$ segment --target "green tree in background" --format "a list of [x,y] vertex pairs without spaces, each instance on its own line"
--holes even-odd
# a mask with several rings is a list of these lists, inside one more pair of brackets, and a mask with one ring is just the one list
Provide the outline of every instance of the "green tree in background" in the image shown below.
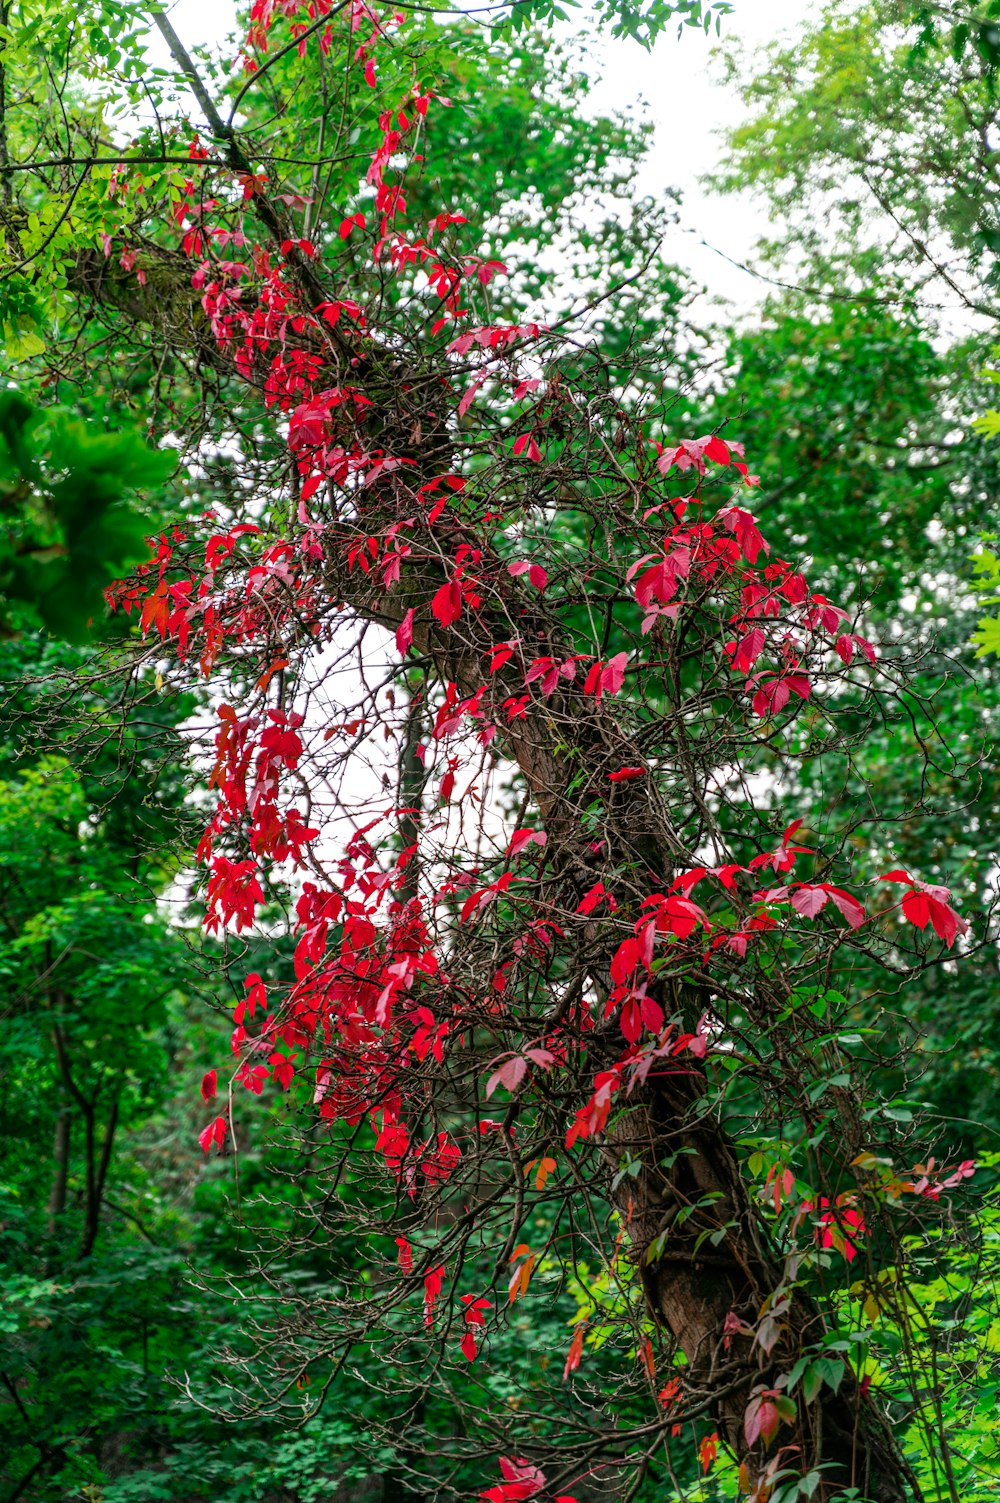
[[154,498],[174,466],[171,454],[153,449],[132,431],[103,432],[64,409],[36,408],[19,390],[0,391],[0,608],[5,613],[0,625],[7,633],[24,624],[40,626],[57,637],[72,642],[84,641],[105,618],[104,589],[149,554],[146,540],[154,517],[140,513],[128,500],[138,488]]

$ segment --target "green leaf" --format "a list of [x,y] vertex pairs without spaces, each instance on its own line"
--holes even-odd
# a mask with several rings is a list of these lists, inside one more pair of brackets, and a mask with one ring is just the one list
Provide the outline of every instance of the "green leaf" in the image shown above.
[[15,362],[43,353],[45,349],[45,342],[38,334],[30,320],[19,316],[16,320],[5,319],[3,323],[3,334],[4,352],[8,359]]
[[980,658],[992,654],[1000,655],[1000,617],[984,617],[978,623],[977,628],[971,639],[971,643],[977,647],[976,657]]
[[992,438],[1000,435],[1000,411],[991,409],[971,421],[971,428],[985,438]]

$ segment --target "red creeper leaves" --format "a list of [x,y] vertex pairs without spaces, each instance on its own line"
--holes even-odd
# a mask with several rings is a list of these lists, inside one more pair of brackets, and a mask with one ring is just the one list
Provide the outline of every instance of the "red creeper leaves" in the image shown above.
[[431,606],[432,612],[442,627],[447,628],[460,618],[462,611],[463,596],[460,581],[453,579],[440,587],[432,599]]
[[950,904],[950,889],[943,886],[925,883],[913,877],[905,870],[897,869],[881,876],[878,880],[907,886],[901,901],[903,915],[909,923],[922,930],[930,923],[935,933],[950,950],[958,936],[968,933],[969,924]]
[[227,1137],[227,1123],[226,1118],[220,1115],[215,1118],[199,1135],[199,1144],[207,1155],[210,1151],[213,1144],[221,1148]]
[[464,1306],[463,1319],[465,1328],[461,1343],[461,1351],[469,1362],[473,1362],[478,1354],[476,1331],[483,1328],[485,1324],[483,1312],[493,1308],[492,1304],[484,1298],[478,1298],[471,1294],[461,1295],[461,1301]]
[[397,650],[404,656],[412,643],[413,637],[413,630],[414,610],[411,606],[407,611],[395,634]]
[[[545,1488],[546,1476],[540,1469],[523,1458],[500,1457],[500,1467],[504,1482],[480,1493],[479,1497],[486,1503],[520,1503],[535,1496]],[[576,1499],[568,1495],[558,1495],[553,1503],[576,1503]]]
[[589,671],[584,684],[584,693],[593,694],[598,701],[604,693],[615,695],[620,692],[623,685],[628,655],[623,651],[617,654],[606,663],[596,662]]
[[444,1266],[440,1265],[428,1271],[423,1280],[424,1294],[424,1324],[429,1327],[433,1325],[435,1307],[440,1294],[445,1272]]
[[576,1371],[580,1364],[582,1356],[584,1338],[587,1324],[581,1320],[575,1327],[574,1332],[565,1363],[563,1377],[565,1383],[572,1372]]
[[530,582],[537,590],[544,591],[548,582],[548,573],[540,564],[523,561],[516,561],[508,564],[508,572],[513,577],[518,577],[527,573]]
[[529,829],[516,831],[507,848],[506,854],[509,858],[517,856],[533,844],[543,848],[547,842],[546,832]]
[[512,450],[514,457],[526,457],[529,461],[537,463],[541,461],[542,455],[538,444],[533,434],[525,433],[515,439]]

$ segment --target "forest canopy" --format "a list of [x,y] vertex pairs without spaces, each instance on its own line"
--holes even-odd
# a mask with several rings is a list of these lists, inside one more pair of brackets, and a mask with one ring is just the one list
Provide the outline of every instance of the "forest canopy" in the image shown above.
[[[157,5],[6,3],[0,10],[0,967],[5,1023],[0,1174],[0,1494],[9,1503],[521,1503],[796,1503],[987,1503],[1000,1479],[998,804],[1000,593],[996,384],[999,0],[972,6],[876,0],[789,9],[786,34],[753,49],[740,0],[600,0],[589,12],[543,0],[450,9],[359,0],[255,0],[207,37]],[[707,57],[739,109],[704,191],[749,199],[768,230],[749,260],[753,305],[731,307],[667,254],[692,211],[678,192],[646,193],[658,131],[643,108],[599,109],[595,42],[675,70]]]

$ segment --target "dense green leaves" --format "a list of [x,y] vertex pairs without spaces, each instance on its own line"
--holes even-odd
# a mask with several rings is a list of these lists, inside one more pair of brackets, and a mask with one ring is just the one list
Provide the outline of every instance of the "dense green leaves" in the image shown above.
[[153,517],[133,504],[136,491],[158,492],[175,466],[172,453],[153,450],[137,432],[104,432],[62,408],[37,408],[17,390],[0,391],[0,607],[7,632],[24,623],[41,625],[54,636],[70,642],[86,641],[104,620],[104,588],[148,556],[147,534],[153,529]]

